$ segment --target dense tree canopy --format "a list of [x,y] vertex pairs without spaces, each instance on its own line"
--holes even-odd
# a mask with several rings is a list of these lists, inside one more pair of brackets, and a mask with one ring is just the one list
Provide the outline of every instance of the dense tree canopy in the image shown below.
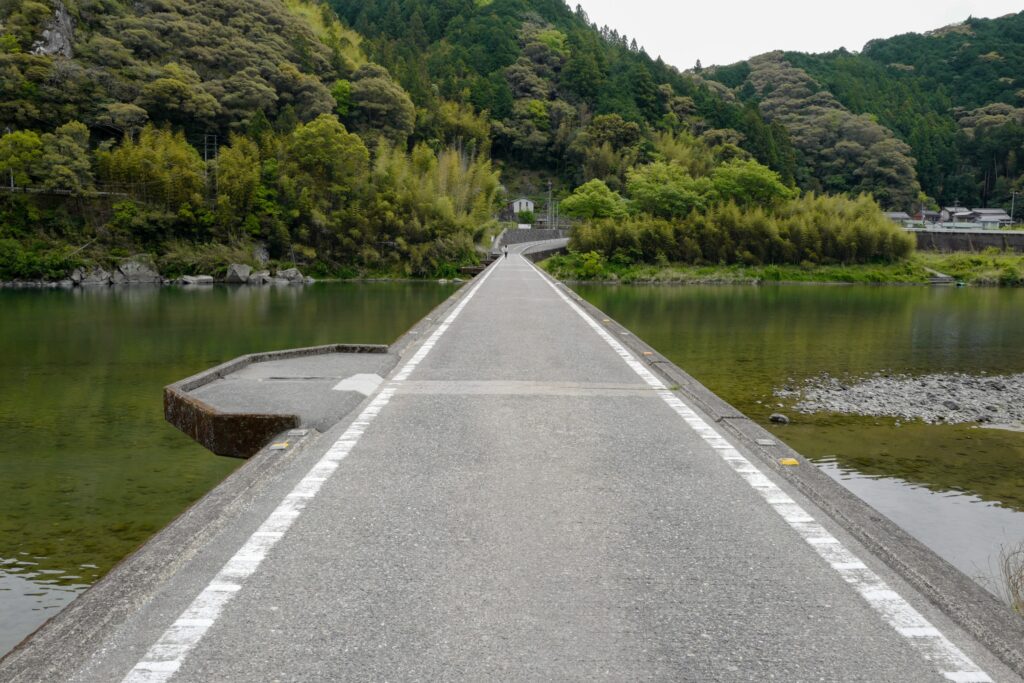
[[626,212],[626,205],[621,196],[609,189],[605,183],[598,179],[593,179],[577,188],[573,193],[562,202],[561,209],[566,215],[584,219],[605,218],[615,218],[624,216]]
[[[788,90],[795,78],[809,86],[809,92],[762,93],[751,71],[764,71],[764,58],[703,72],[734,91],[739,97],[758,102],[772,120],[782,121],[804,154],[808,173],[801,181],[802,186],[832,188],[831,180],[851,181],[849,187],[837,182],[840,189],[872,189],[879,200],[894,208],[917,209],[923,203],[1001,206],[1009,210],[1011,193],[1024,187],[1017,161],[1021,154],[1021,118],[1011,113],[1024,102],[1024,12],[995,19],[975,19],[924,34],[910,34],[869,42],[859,54],[842,50],[820,55],[789,53],[770,56],[775,65],[771,82]],[[852,131],[839,130],[844,140],[861,146],[861,150],[829,145],[837,154],[805,154],[820,141],[815,137],[826,124],[814,122],[839,106],[858,118],[868,117],[872,123],[855,125]],[[888,143],[874,150],[862,144],[865,131],[883,125],[908,147]],[[913,169],[928,200],[906,202],[913,189],[891,179],[909,177]],[[852,155],[869,161],[860,178],[850,178],[842,160]],[[793,72],[782,82],[780,63]],[[806,116],[795,117],[786,113],[806,108]]]
[[[333,273],[359,269],[430,275],[476,259],[474,241],[488,235],[503,189],[553,181],[565,214],[593,223],[628,218],[631,225],[717,225],[680,238],[679,249],[704,259],[762,259],[779,245],[730,247],[747,230],[800,245],[793,253],[843,259],[899,251],[844,245],[806,246],[800,222],[829,216],[873,226],[879,212],[870,199],[832,200],[821,193],[869,194],[886,208],[911,209],[934,202],[1002,203],[1024,186],[1024,83],[1020,82],[1024,16],[972,21],[934,34],[871,42],[861,55],[770,54],[731,66],[684,73],[647,54],[635,39],[592,23],[581,8],[570,9],[563,0],[144,0],[23,0],[0,5],[0,131],[0,178],[22,191],[0,194],[0,241],[23,254],[39,252],[39,273],[70,267],[70,252],[95,259],[145,250],[158,258],[227,243],[265,246],[274,258]],[[68,34],[53,42],[56,27]]]
[[469,107],[491,119],[494,154],[516,168],[550,170],[572,185],[597,177],[616,190],[624,186],[626,169],[642,157],[645,141],[657,130],[704,132],[708,129],[729,129],[752,156],[780,172],[787,181],[793,179],[795,155],[784,130],[767,123],[757,110],[724,98],[714,84],[691,77],[649,56],[636,42],[608,27],[597,28],[579,7],[574,12],[561,0],[494,0],[486,3],[469,0],[330,0],[341,16],[368,39],[362,44],[373,58],[387,66],[412,97],[422,121],[431,120],[446,101]]

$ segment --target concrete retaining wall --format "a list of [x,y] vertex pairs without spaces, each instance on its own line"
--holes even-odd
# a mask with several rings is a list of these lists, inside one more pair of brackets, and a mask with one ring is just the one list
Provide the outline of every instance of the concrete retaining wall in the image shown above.
[[523,257],[534,263],[541,261],[557,254],[562,254],[567,252],[568,239],[559,239],[539,244],[526,248],[522,253]]
[[925,251],[952,252],[957,251],[978,252],[991,247],[1009,251],[1024,252],[1024,232],[1018,231],[982,230],[912,230],[917,239],[917,249]]
[[507,244],[508,245],[559,239],[567,239],[569,236],[569,230],[544,229],[532,229],[528,230],[508,230],[503,233],[495,243],[495,249],[500,250],[502,245]]
[[300,426],[300,418],[295,415],[244,413],[225,413],[190,395],[189,392],[236,372],[254,363],[308,356],[338,353],[386,353],[389,347],[380,345],[338,345],[332,345],[246,355],[165,387],[164,392],[164,414],[165,420],[217,455],[241,458],[249,458],[256,454],[277,434]]

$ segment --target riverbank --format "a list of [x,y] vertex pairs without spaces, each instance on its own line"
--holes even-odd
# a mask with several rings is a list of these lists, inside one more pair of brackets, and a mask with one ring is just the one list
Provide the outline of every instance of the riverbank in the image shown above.
[[0,281],[0,289],[58,289],[91,288],[125,285],[159,285],[208,286],[219,283],[246,285],[299,285],[314,284],[314,279],[303,275],[296,267],[278,268],[272,273],[269,269],[255,270],[249,265],[233,263],[229,265],[225,272],[216,277],[212,275],[184,275],[172,279],[161,274],[149,260],[135,258],[122,261],[108,271],[100,266],[78,267],[71,271],[68,277],[58,280],[26,280]]
[[571,253],[552,257],[540,265],[557,279],[572,282],[639,284],[752,284],[775,283],[873,284],[928,285],[937,271],[952,276],[957,282],[972,286],[1024,286],[1024,255],[996,252],[946,254],[930,252],[917,252],[903,262],[854,265],[820,265],[814,264],[792,265],[729,266],[672,264],[660,265],[637,264],[623,265],[606,260],[595,254]]
[[[115,248],[90,241],[78,247],[58,241],[0,239],[0,287],[56,289],[75,286],[76,272],[81,277],[90,273],[115,277],[124,264],[132,262],[136,277],[144,277],[152,284],[205,284],[210,281],[236,283],[229,272],[236,267],[249,267],[254,274],[261,273],[275,277],[278,273],[295,269],[318,280],[414,280],[425,281],[466,277],[465,267],[478,267],[486,257],[493,239],[492,232],[485,226],[472,248],[459,253],[447,253],[441,244],[415,254],[395,251],[375,259],[361,255],[359,264],[328,261],[317,257],[315,253],[295,248],[274,259],[267,245],[259,242],[217,243],[197,244],[176,240],[154,246],[136,245],[132,248]],[[189,282],[198,278],[204,282]]]

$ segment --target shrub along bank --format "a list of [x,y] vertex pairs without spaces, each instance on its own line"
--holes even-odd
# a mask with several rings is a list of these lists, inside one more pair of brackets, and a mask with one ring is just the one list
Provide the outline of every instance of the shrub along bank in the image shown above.
[[645,214],[622,220],[608,219],[590,221],[575,229],[569,248],[578,253],[596,252],[615,265],[683,263],[693,265],[747,265],[892,263],[906,258],[913,250],[914,240],[885,218],[867,195],[854,199],[837,196],[818,196],[810,194],[767,209],[757,207],[742,209],[731,201],[702,213],[694,211],[681,220],[670,221]]
[[540,265],[555,277],[569,281],[587,281],[630,284],[750,284],[776,282],[891,284],[927,284],[933,274],[929,268],[955,277],[958,282],[974,286],[1024,286],[1024,256],[1012,253],[944,254],[918,252],[900,262],[844,265],[801,264],[761,265],[696,265],[676,264],[662,265],[640,264],[622,265],[610,261],[598,252],[579,253],[573,252],[546,260]]

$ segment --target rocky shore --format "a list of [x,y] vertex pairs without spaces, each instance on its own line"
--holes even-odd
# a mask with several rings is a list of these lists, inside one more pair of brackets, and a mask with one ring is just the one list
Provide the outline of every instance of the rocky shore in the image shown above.
[[273,273],[269,270],[255,271],[252,267],[242,264],[231,264],[222,280],[209,275],[188,275],[175,279],[164,278],[151,264],[135,259],[130,259],[121,263],[110,272],[101,267],[75,269],[67,279],[58,281],[33,280],[27,281],[0,282],[0,288],[27,289],[62,289],[100,287],[123,285],[171,285],[194,286],[212,285],[218,282],[230,284],[263,285],[299,285],[312,284],[315,280],[305,276],[296,268],[281,269]]
[[1024,374],[1000,375],[937,374],[918,376],[876,374],[868,378],[842,379],[825,374],[809,379],[801,385],[788,384],[773,393],[778,399],[788,402],[795,411],[805,414],[824,412],[865,416],[892,417],[901,420],[918,420],[931,424],[953,424],[972,423],[1018,429],[1024,422]]

